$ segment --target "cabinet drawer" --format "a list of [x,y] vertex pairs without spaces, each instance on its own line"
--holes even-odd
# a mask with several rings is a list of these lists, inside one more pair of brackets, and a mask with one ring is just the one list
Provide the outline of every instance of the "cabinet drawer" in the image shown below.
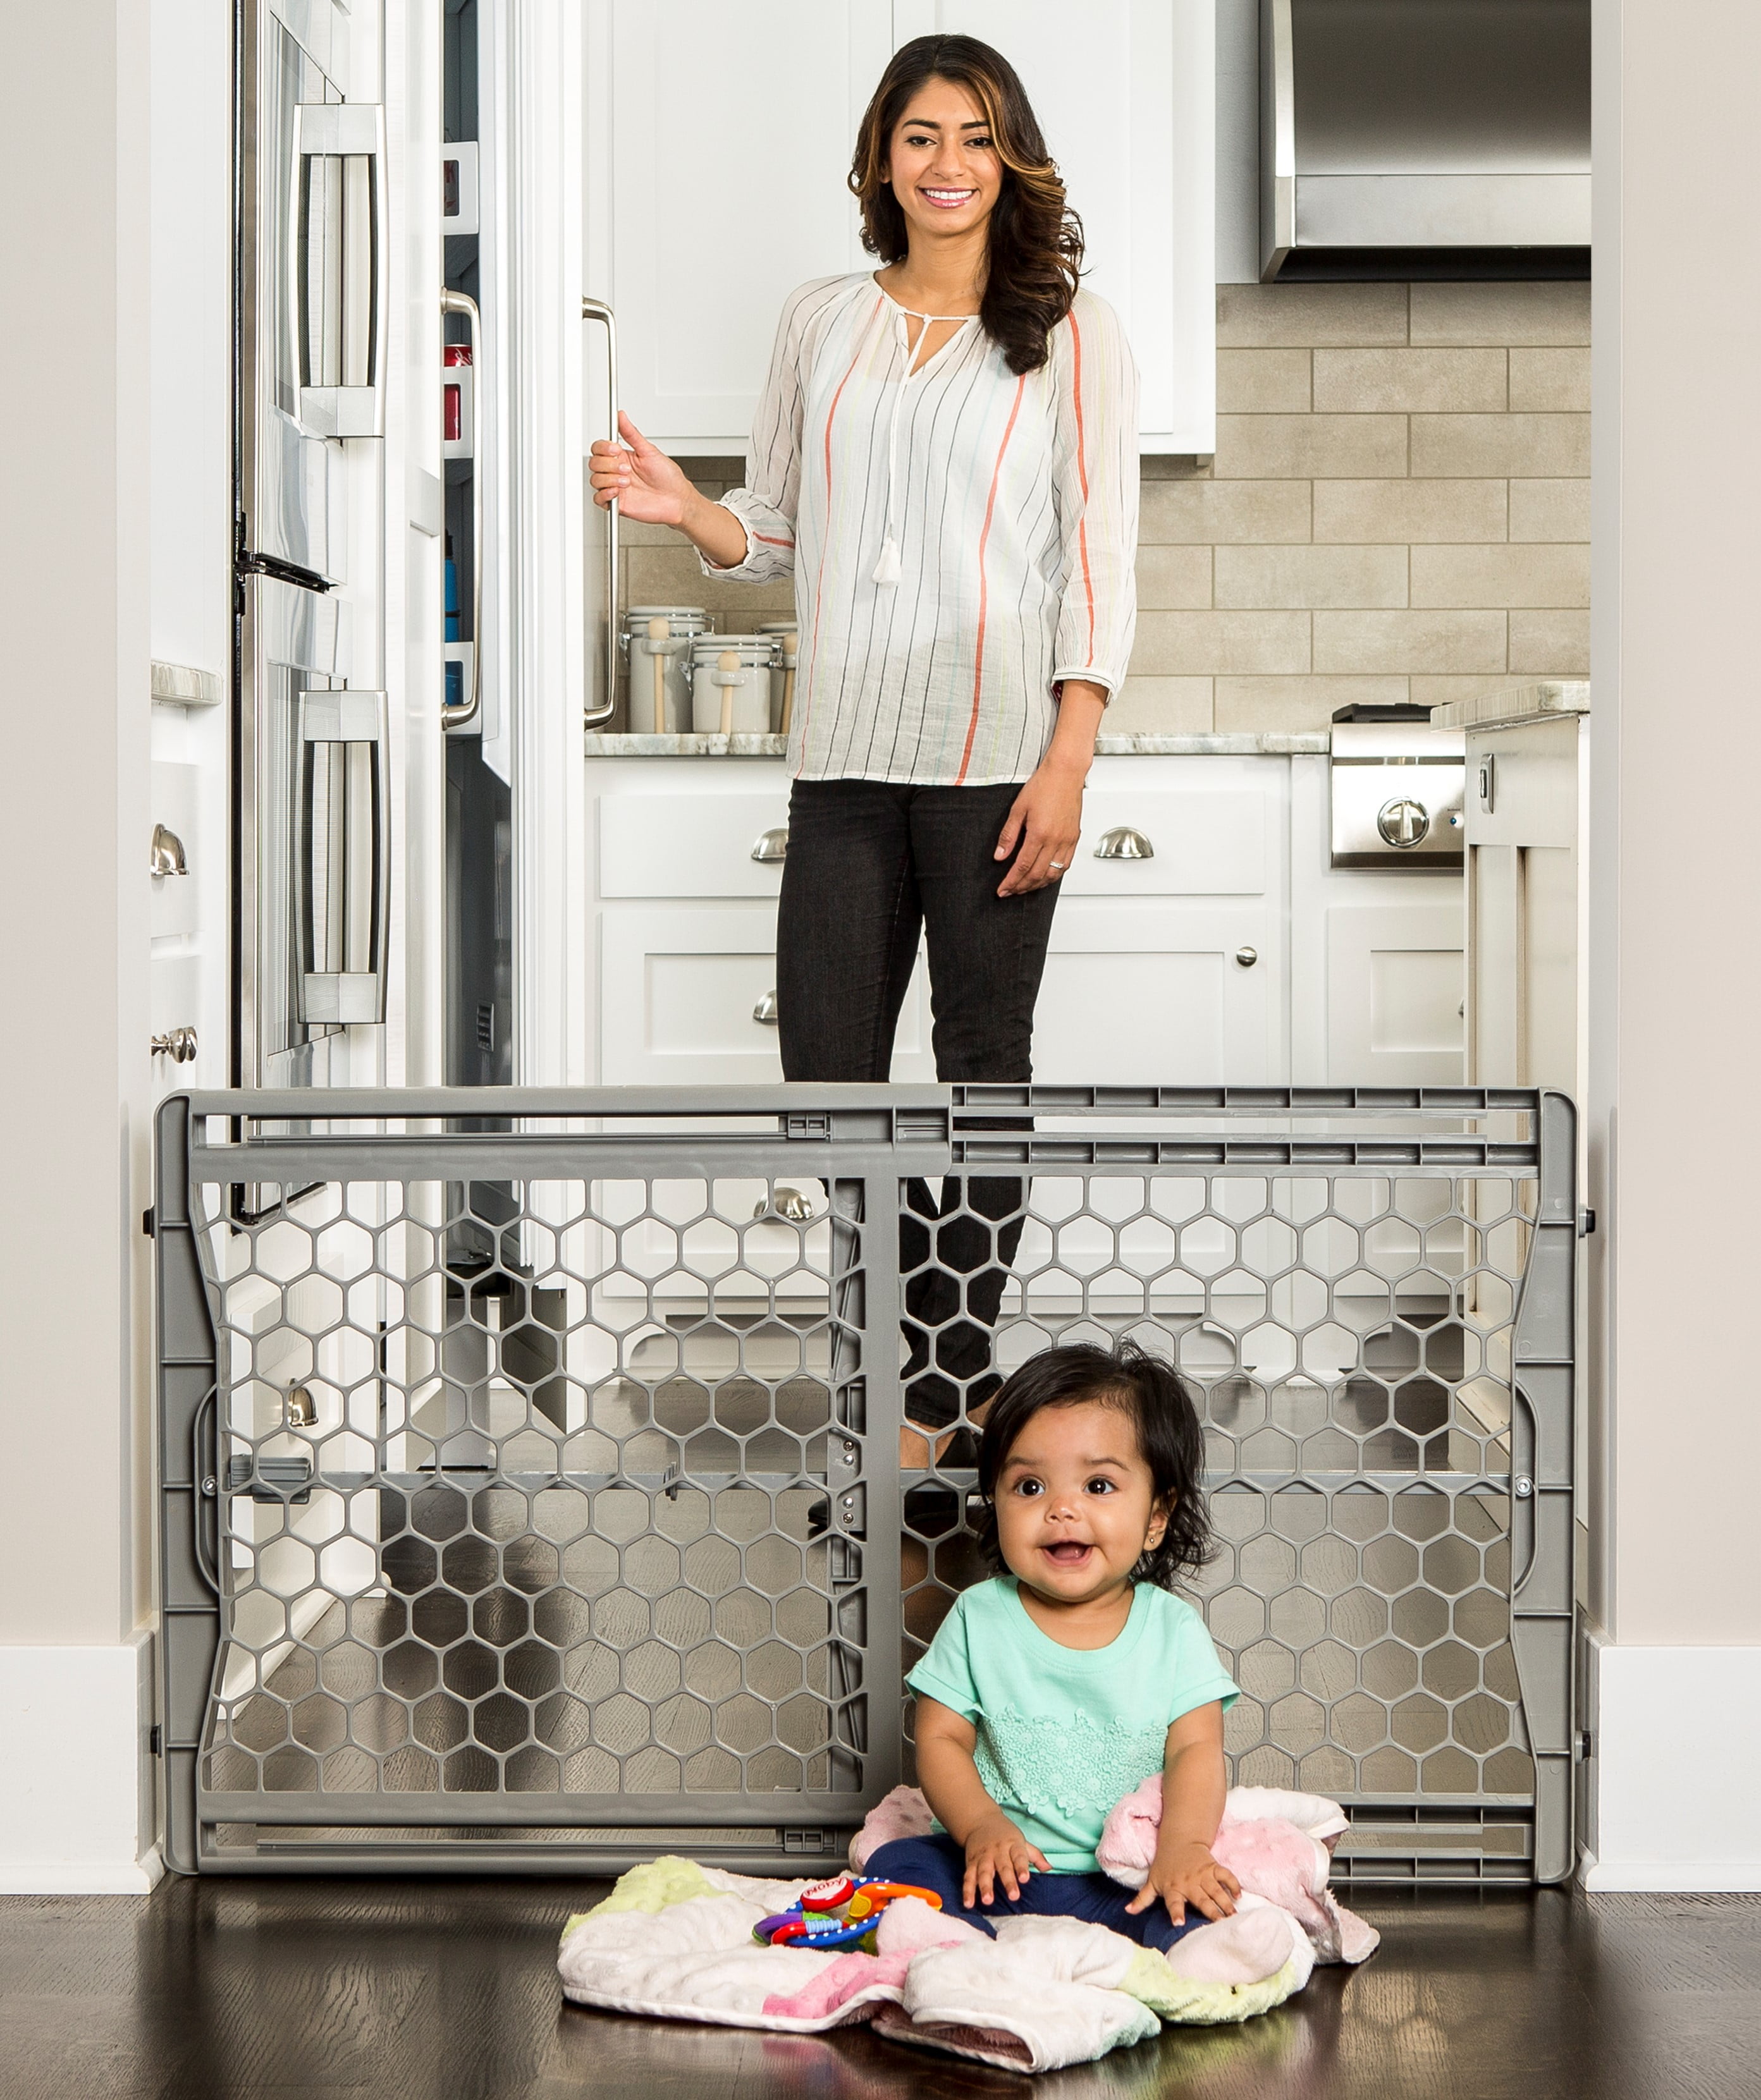
[[[1082,896],[1258,896],[1276,887],[1277,862],[1266,789],[1258,785],[1208,788],[1136,788],[1105,784],[1091,788],[1084,800],[1083,832],[1075,860],[1062,880],[1066,894]],[[1132,831],[1151,849],[1151,858],[1102,858],[1098,852],[1110,834]]]
[[765,833],[788,825],[788,788],[781,785],[769,790],[603,796],[598,798],[598,892],[604,898],[775,898],[779,887],[781,862],[754,861],[753,849]]
[[1254,905],[1222,909],[1110,911],[1099,907],[1061,908],[1057,916],[1035,1014],[1034,1065],[1035,1079],[1054,1083],[1195,1085],[1278,1083],[1283,1077],[1283,972],[1278,913]]
[[[775,989],[775,910],[763,907],[619,908],[601,914],[600,978],[601,1076],[605,1085],[776,1083],[782,1077],[776,1027],[754,1018],[754,1009]],[[898,1021],[891,1075],[895,1081],[933,1079],[926,971],[920,956]]]

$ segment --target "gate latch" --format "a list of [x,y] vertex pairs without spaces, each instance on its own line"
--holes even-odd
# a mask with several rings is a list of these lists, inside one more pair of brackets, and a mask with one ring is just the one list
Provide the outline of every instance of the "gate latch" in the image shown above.
[[783,1117],[783,1132],[786,1137],[792,1140],[826,1140],[831,1134],[829,1114],[823,1113],[790,1113]]

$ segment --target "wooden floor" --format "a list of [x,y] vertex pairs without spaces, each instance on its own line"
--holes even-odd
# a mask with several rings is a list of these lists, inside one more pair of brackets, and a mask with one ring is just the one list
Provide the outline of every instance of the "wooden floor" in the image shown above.
[[[0,2094],[13,2100],[546,2100],[589,2093],[598,2100],[891,2100],[891,2096],[1026,2093],[1018,2078],[911,2052],[857,2031],[824,2040],[642,2022],[567,2008],[560,2001],[553,1957],[562,1920],[596,1898],[592,1886],[550,1882],[168,1881],[150,1898],[0,1898]],[[1579,1896],[1551,1892],[1360,1897],[1358,1907],[1384,1930],[1384,1949],[1360,1971],[1322,1970],[1297,2001],[1238,2029],[1165,2030],[1160,2040],[1036,2083],[1035,2100],[1241,2100],[1264,2094],[1287,2100],[1660,2100],[1660,2096],[1761,2097],[1761,1897]]]

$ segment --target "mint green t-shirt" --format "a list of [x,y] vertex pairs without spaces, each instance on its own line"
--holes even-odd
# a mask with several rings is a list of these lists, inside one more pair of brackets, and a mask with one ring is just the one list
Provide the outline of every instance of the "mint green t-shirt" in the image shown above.
[[1181,1716],[1212,1701],[1233,1705],[1238,1689],[1224,1670],[1200,1614],[1189,1604],[1150,1583],[1136,1586],[1126,1626],[1106,1648],[1086,1651],[1064,1647],[1039,1629],[1021,1602],[1016,1579],[1005,1575],[963,1591],[907,1681],[912,1690],[937,1700],[976,1725],[975,1763],[986,1790],[1057,1872],[1092,1872],[1105,1819],[1117,1802],[1164,1765],[1166,1731]]

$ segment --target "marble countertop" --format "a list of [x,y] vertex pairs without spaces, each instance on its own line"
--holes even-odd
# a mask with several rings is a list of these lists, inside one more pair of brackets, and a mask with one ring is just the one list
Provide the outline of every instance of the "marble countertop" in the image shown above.
[[[1304,733],[1125,735],[1101,735],[1096,743],[1097,756],[1265,756],[1324,755],[1330,750],[1328,733],[1322,730]],[[591,757],[700,757],[780,758],[786,754],[787,739],[780,735],[752,733],[720,735],[586,732],[583,739],[586,755]]]

